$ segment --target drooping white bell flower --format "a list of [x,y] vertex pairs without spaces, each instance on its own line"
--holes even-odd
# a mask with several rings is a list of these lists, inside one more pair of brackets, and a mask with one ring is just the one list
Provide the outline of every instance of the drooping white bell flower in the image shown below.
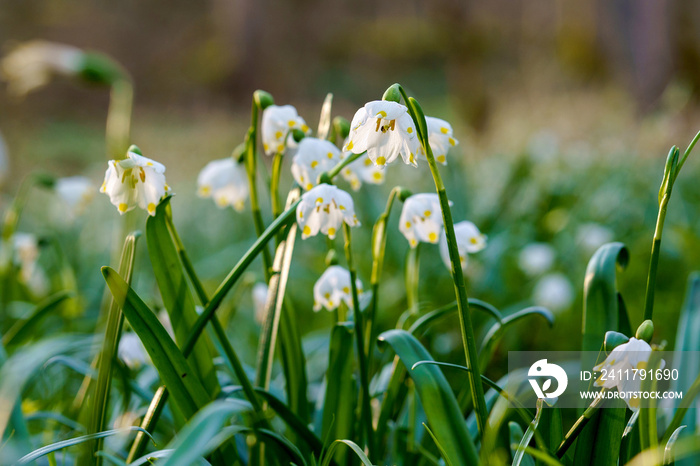
[[14,253],[14,263],[19,267],[19,279],[35,297],[41,297],[47,294],[49,290],[49,280],[44,271],[40,266],[38,262],[40,252],[38,239],[34,234],[18,232],[12,236],[12,241]]
[[303,118],[298,115],[296,108],[290,105],[276,106],[278,105],[269,105],[263,112],[261,124],[261,137],[265,154],[270,155],[277,153],[283,153],[287,145],[287,135],[294,129],[298,129],[306,134],[310,134],[310,129],[306,124]]
[[[341,172],[343,178],[350,183],[352,189],[355,191],[359,190],[363,182],[374,184],[382,184],[385,179],[383,169],[375,165],[367,155],[364,155],[347,165]],[[340,157],[341,161],[352,155],[352,152],[343,152]],[[348,140],[344,143],[347,144]]]
[[237,211],[242,211],[249,194],[249,189],[247,173],[243,166],[231,158],[211,161],[199,172],[197,183],[198,189],[197,193],[199,197],[206,198],[211,197],[219,208],[224,208],[230,205]]
[[381,168],[394,161],[400,154],[406,164],[416,166],[416,156],[420,148],[420,144],[413,121],[407,111],[407,107],[396,102],[379,100],[370,102],[356,112],[351,123],[348,141],[342,151],[350,151],[356,154],[367,151],[367,154],[374,164]]
[[302,240],[316,235],[320,232],[333,239],[344,222],[350,226],[359,226],[360,224],[355,214],[352,197],[346,192],[332,185],[320,184],[303,194],[297,208],[297,222],[302,231]]
[[[633,392],[640,392],[642,380],[640,374],[632,378],[633,369],[645,370],[652,353],[651,346],[643,340],[632,337],[629,341],[614,348],[603,362],[592,369],[596,372],[606,371],[596,380],[595,385],[609,389],[617,388],[619,392],[627,394],[624,399],[631,410],[635,411],[639,409],[641,398],[627,395]],[[659,368],[664,369],[665,361],[661,359]],[[618,374],[623,374],[622,378]]]
[[310,137],[306,137],[299,143],[296,154],[293,158],[291,170],[295,181],[304,189],[308,191],[314,187],[320,174],[329,171],[340,162],[341,151],[330,141]]
[[[455,234],[458,248],[461,265],[464,271],[468,263],[468,254],[476,253],[484,249],[487,243],[487,237],[479,231],[475,224],[469,221],[463,221],[454,225]],[[446,236],[443,230],[440,242],[440,250],[441,258],[449,270],[451,268],[451,264]]]
[[575,296],[573,286],[567,277],[559,272],[544,275],[536,284],[533,291],[533,301],[538,305],[546,307],[556,313],[567,310],[571,307]]
[[104,181],[99,192],[107,194],[110,198],[110,202],[117,207],[118,211],[123,214],[133,209],[137,206],[147,211],[151,216],[155,215],[156,208],[161,199],[170,189],[165,181],[165,166],[151,159],[130,151],[125,159],[117,161],[113,160],[109,161]]
[[85,53],[76,47],[38,40],[28,42],[20,45],[10,52],[0,63],[0,74],[4,80],[8,81],[8,89],[11,93],[21,96],[47,84],[55,74],[70,77],[74,76],[82,70],[85,57]]
[[54,188],[58,196],[66,207],[69,214],[72,217],[79,215],[94,196],[95,191],[95,187],[89,178],[82,176],[74,176],[70,177],[59,178],[56,182]]
[[254,308],[254,317],[256,322],[261,325],[263,324],[266,316],[265,311],[268,294],[268,285],[262,282],[258,282],[253,286],[252,291],[252,297]]
[[556,252],[553,247],[546,243],[530,243],[522,249],[518,257],[518,265],[528,276],[532,277],[540,275],[550,270],[554,263]]
[[[314,311],[318,311],[324,308],[329,311],[333,311],[339,307],[341,303],[345,303],[349,309],[353,309],[353,302],[350,271],[338,265],[333,265],[328,267],[316,282],[313,289],[314,297]],[[362,282],[356,278],[356,285],[360,307],[363,308],[369,301],[370,293],[363,292]]]
[[413,194],[405,200],[399,221],[399,229],[409,242],[410,246],[416,248],[419,242],[424,242],[436,244],[439,240],[443,225],[442,214],[438,195],[430,193]]
[[150,359],[147,354],[146,350],[138,336],[135,333],[129,332],[123,334],[120,339],[118,349],[118,357],[129,367],[135,370],[148,363]]
[[[446,121],[438,118],[426,116],[429,143],[435,160],[441,164],[446,165],[446,157],[450,148],[459,144],[458,140],[453,137],[453,130],[451,125]],[[422,158],[426,158],[422,146],[419,151]]]

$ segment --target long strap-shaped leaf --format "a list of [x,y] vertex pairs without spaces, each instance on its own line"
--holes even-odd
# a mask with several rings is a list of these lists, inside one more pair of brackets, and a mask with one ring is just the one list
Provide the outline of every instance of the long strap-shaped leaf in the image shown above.
[[[425,364],[409,372],[426,414],[431,430],[453,464],[468,465],[478,465],[479,461],[473,441],[470,436],[458,404],[449,384],[438,367]],[[381,334],[379,340],[390,345],[403,363],[405,367],[412,367],[415,363],[425,360],[432,360],[431,356],[415,337],[403,330],[391,330]]]
[[[163,303],[170,317],[177,342],[180,347],[184,346],[190,334],[192,326],[198,317],[193,297],[190,291],[179,256],[171,238],[167,223],[167,214],[166,210],[169,206],[170,197],[167,197],[158,205],[155,216],[149,216],[146,228],[146,235],[149,255]],[[220,391],[211,354],[209,350],[209,337],[205,335],[199,340],[188,358],[210,396],[214,396]]]
[[52,295],[40,302],[32,312],[30,316],[26,319],[19,320],[2,335],[2,345],[6,347],[22,343],[24,339],[31,335],[33,327],[38,324],[41,320],[65,300],[73,296],[74,292],[63,290]]
[[111,267],[102,267],[102,273],[112,294],[121,305],[124,314],[142,342],[168,390],[182,414],[188,419],[210,401],[206,391],[195,373],[189,365],[182,353],[154,314],[126,282]]

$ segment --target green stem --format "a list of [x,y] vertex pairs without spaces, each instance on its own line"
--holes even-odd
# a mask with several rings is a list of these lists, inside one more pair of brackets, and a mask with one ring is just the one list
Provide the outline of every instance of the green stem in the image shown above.
[[130,131],[133,100],[133,86],[128,76],[115,81],[112,85],[110,96],[110,101],[107,118],[106,129],[107,154],[109,159],[118,159],[123,158],[129,146],[130,140]]
[[405,285],[406,289],[407,303],[409,314],[416,316],[419,312],[419,291],[420,257],[420,242],[414,247],[409,249],[406,256]]
[[[246,156],[245,160],[250,190],[250,198],[253,220],[257,236],[260,237],[265,229],[258,198],[257,183],[257,148],[258,106],[253,99],[251,114],[251,125],[246,136]],[[265,244],[262,251],[265,281],[269,283],[271,262],[271,256],[268,248]]]
[[683,156],[678,163],[677,169],[673,175],[673,182],[676,179],[680,171],[686,160],[694,148],[696,144],[700,138],[700,132],[698,132],[693,139],[685,151]]
[[271,195],[271,205],[273,218],[277,218],[282,211],[282,206],[279,199],[279,184],[281,176],[281,171],[284,158],[282,153],[275,153],[273,159],[271,179],[270,189]]
[[427,124],[421,108],[416,100],[408,97],[402,87],[398,86],[416,126],[417,132],[429,165],[441,206],[444,226],[451,264],[451,270],[457,299],[461,330],[467,367],[472,371],[468,375],[471,394],[474,401],[477,422],[481,435],[485,432],[488,413],[485,402],[483,387],[480,380],[480,374],[475,337],[469,309],[468,296],[462,270],[449,201],[427,135]]
[[568,449],[586,425],[597,411],[602,406],[604,399],[602,398],[597,398],[584,412],[565,436],[558,448],[556,453],[557,457],[562,458]]
[[[350,156],[343,160],[330,170],[327,174],[331,179],[335,178],[345,167],[359,158],[367,152],[363,152],[358,154],[351,154]],[[323,178],[323,173],[320,177]]]
[[670,192],[664,195],[659,209],[656,226],[652,243],[651,255],[646,288],[645,301],[644,320],[652,319],[653,313],[655,289],[660,250],[662,235],[670,194]]
[[345,241],[345,252],[351,283],[355,327],[356,343],[360,376],[361,391],[360,424],[365,427],[367,448],[370,453],[375,451],[373,442],[374,436],[370,403],[369,386],[369,377],[366,358],[364,350],[363,321],[362,312],[360,308],[359,297],[357,287],[357,277],[352,258],[351,237],[350,226],[343,222]]
[[372,354],[372,348],[375,336],[375,318],[378,302],[379,287],[385,254],[387,231],[387,223],[394,201],[401,191],[401,187],[394,187],[390,193],[387,202],[385,210],[379,217],[375,223],[372,235],[372,253],[373,259],[371,276],[370,281],[372,295],[371,296],[371,302],[368,311],[366,327],[367,331],[367,337],[365,343],[365,352],[369,360],[371,360]]

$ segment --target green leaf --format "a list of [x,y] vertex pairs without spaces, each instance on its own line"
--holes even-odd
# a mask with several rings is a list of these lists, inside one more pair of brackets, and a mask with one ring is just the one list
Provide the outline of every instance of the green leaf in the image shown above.
[[[513,458],[512,466],[520,466],[525,457],[525,449],[529,444],[533,437],[535,432],[537,429],[541,418],[544,401],[542,399],[538,399],[537,404],[537,411],[535,416],[529,425],[518,446],[515,454]],[[524,464],[533,464],[534,462],[530,457],[529,461],[525,461]]]
[[440,452],[441,455],[444,459],[447,466],[453,466],[447,454],[437,438],[435,436],[428,426],[424,423],[422,423],[422,424],[434,442],[436,446]]
[[327,452],[324,461],[320,464],[323,466],[329,466],[332,457],[335,452],[339,446],[344,445],[350,448],[357,456],[360,460],[364,466],[373,466],[373,464],[367,457],[362,449],[355,443],[350,440],[344,439],[338,439],[333,442],[330,446]]
[[681,431],[688,426],[683,425],[674,430],[665,446],[664,453],[664,465],[675,465],[674,448],[675,444],[680,436]]
[[[457,303],[454,302],[423,315],[412,324],[408,331],[414,335],[420,336],[426,332],[428,327],[438,321],[455,313],[458,309]],[[470,309],[482,310],[497,320],[501,324],[503,318],[499,310],[492,305],[484,301],[470,297],[468,301]]]
[[[243,400],[228,399],[230,400],[215,401],[204,407],[178,432],[177,437],[167,445],[165,449],[173,449],[172,454],[168,456],[163,463],[164,466],[189,466],[197,462],[199,458],[207,455],[220,445],[211,445],[210,440],[218,434],[222,428],[234,415],[243,413],[251,410],[251,405]],[[228,459],[229,464],[233,459]]]
[[[475,447],[467,429],[456,399],[447,381],[439,368],[432,365],[423,365],[408,373],[414,383],[427,417],[431,429],[449,457],[454,464],[472,464],[477,465],[479,462]],[[415,337],[406,331],[398,330],[391,330],[381,334],[379,340],[388,344],[392,347],[405,367],[412,367],[416,362],[424,360],[433,360],[430,355]]]
[[[149,255],[164,306],[168,312],[178,346],[183,347],[189,336],[193,325],[198,317],[193,298],[188,285],[179,256],[167,226],[167,210],[171,197],[166,197],[157,207],[155,216],[149,216],[146,227],[146,233]],[[215,396],[220,390],[210,350],[210,343],[207,336],[203,335],[195,346],[191,354],[188,358],[210,396]]]
[[176,345],[155,315],[123,279],[112,269],[108,267],[103,267],[102,272],[112,294],[122,307],[123,311],[131,326],[140,338],[160,376],[180,411],[187,419],[191,418],[198,410],[210,401],[209,397],[202,384]]
[[[515,458],[519,451],[521,441],[524,437],[524,433],[519,423],[511,420],[508,424],[510,436],[511,451],[511,455]],[[535,466],[534,461],[531,456],[527,455],[523,455],[521,462],[524,466]],[[524,453],[524,448],[522,450]]]
[[18,465],[29,464],[46,455],[64,448],[80,444],[84,442],[107,437],[123,433],[137,431],[141,431],[150,436],[147,432],[143,431],[140,427],[133,426],[128,428],[117,429],[91,434],[78,437],[54,443],[40,448],[30,453],[19,459],[17,463]]
[[[343,322],[335,325],[332,331],[329,350],[329,363],[326,375],[326,388],[323,406],[321,437],[333,439],[352,438],[352,431],[356,396],[355,389],[355,383],[353,379],[353,355],[353,324],[349,322]],[[340,464],[346,464],[341,455],[336,455],[335,459]]]
[[41,320],[55,309],[65,300],[74,296],[74,293],[70,291],[59,291],[45,299],[37,305],[28,318],[17,321],[13,326],[8,329],[2,337],[2,345],[6,346],[17,345],[22,343],[30,336],[35,327]]
[[495,345],[509,327],[523,319],[529,316],[539,315],[545,319],[551,327],[554,323],[554,315],[546,308],[538,306],[526,308],[504,317],[500,321],[493,324],[484,337],[479,354],[479,363],[482,370],[485,370],[486,366],[490,360],[494,351]]

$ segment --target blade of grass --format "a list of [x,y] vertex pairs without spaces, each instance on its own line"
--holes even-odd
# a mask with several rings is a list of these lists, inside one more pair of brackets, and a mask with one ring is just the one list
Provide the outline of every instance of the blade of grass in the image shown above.
[[29,337],[34,329],[44,317],[48,315],[60,305],[65,300],[74,296],[74,293],[70,291],[60,291],[44,299],[44,300],[37,305],[28,318],[17,321],[13,326],[8,329],[2,337],[2,344],[6,347],[14,345],[19,345]]

